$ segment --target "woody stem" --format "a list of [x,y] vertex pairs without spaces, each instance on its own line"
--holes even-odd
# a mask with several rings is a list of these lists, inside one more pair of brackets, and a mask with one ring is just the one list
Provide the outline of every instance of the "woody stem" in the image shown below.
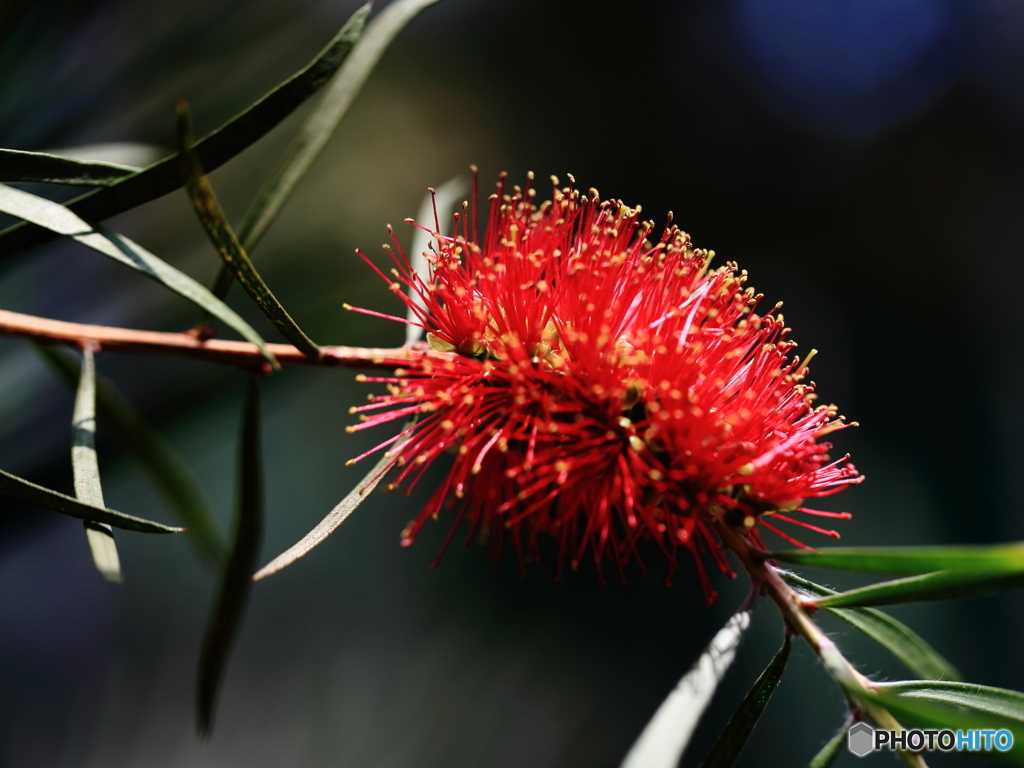
[[[45,343],[62,343],[80,347],[86,344],[94,344],[105,350],[135,353],[169,354],[270,373],[257,345],[247,342],[211,339],[203,340],[190,333],[165,333],[67,322],[0,310],[0,335],[24,336]],[[337,346],[322,346],[323,354],[320,359],[312,359],[289,344],[266,344],[270,351],[282,365],[316,365],[328,367],[393,367],[408,364],[425,356],[435,356],[439,354],[422,345],[387,349]]]
[[[778,607],[790,631],[803,637],[822,661],[825,667],[842,688],[851,706],[858,708],[878,726],[887,730],[902,730],[894,716],[874,701],[872,683],[854,668],[831,640],[814,621],[804,606],[801,596],[782,580],[776,569],[767,562],[744,534],[723,520],[715,518],[715,527],[725,546],[735,554],[754,581],[761,584],[768,595]],[[928,768],[921,755],[899,750],[899,756],[908,768]]]

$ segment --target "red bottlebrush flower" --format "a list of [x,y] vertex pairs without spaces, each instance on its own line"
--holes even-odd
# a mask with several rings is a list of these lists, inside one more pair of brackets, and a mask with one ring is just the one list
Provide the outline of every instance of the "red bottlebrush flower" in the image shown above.
[[388,384],[388,393],[353,411],[370,412],[354,430],[416,415],[419,419],[389,451],[399,471],[391,487],[412,488],[435,459],[454,450],[453,466],[429,502],[402,534],[409,545],[428,519],[450,505],[457,510],[445,547],[464,517],[473,531],[489,536],[497,559],[507,537],[521,558],[536,554],[540,536],[553,536],[560,545],[559,571],[566,557],[574,567],[589,549],[599,568],[609,559],[621,571],[643,539],[658,543],[674,568],[680,547],[693,552],[705,594],[714,598],[700,555],[709,552],[720,570],[732,574],[713,531],[715,525],[739,526],[761,547],[758,525],[800,544],[767,521],[771,517],[833,536],[839,535],[790,518],[790,512],[847,517],[803,508],[804,499],[831,494],[863,479],[846,460],[830,461],[822,437],[846,426],[832,406],[813,407],[813,384],[804,382],[808,366],[795,357],[778,308],[756,315],[759,300],[733,262],[711,269],[712,252],[693,248],[687,233],[668,225],[656,241],[648,239],[655,227],[620,202],[555,186],[552,200],[537,206],[531,187],[505,195],[504,176],[491,202],[483,243],[477,241],[465,210],[448,236],[433,232],[429,280],[418,278],[395,238],[393,280],[376,270],[412,310],[437,351],[392,377],[360,378]]

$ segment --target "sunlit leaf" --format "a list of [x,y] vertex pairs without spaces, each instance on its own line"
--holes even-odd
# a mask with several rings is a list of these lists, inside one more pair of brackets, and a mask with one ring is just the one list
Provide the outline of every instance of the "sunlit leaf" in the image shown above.
[[[197,484],[188,469],[164,438],[148,424],[121,395],[109,380],[96,376],[96,405],[99,417],[104,420],[105,428],[125,446],[127,454],[139,463],[156,489],[161,493],[178,519],[186,528],[186,535],[192,542],[205,562],[214,563],[219,561],[221,542],[215,525]],[[79,364],[67,353],[57,346],[36,345],[38,352],[70,387],[74,387],[79,375]]]
[[[323,97],[313,113],[309,116],[250,206],[238,230],[238,238],[244,251],[251,254],[335,129],[384,52],[395,37],[418,13],[439,0],[395,0],[373,19],[345,62],[324,90]],[[233,275],[226,265],[222,265],[213,284],[212,292],[223,299],[231,283]],[[203,157],[203,165],[210,168]]]
[[773,553],[768,556],[774,560],[817,567],[866,572],[885,573],[919,574],[945,570],[994,571],[1011,571],[1024,572],[1024,543],[991,545],[899,547],[825,548],[818,550],[798,550]]
[[925,574],[879,583],[821,598],[815,598],[815,603],[820,607],[863,606],[875,606],[927,601],[948,600],[980,596],[1024,588],[1024,572],[996,572],[942,571],[934,573]]
[[842,727],[822,748],[812,759],[806,768],[829,768],[835,760],[842,748],[847,742],[847,733],[852,722],[852,717],[846,721]]
[[394,457],[397,450],[411,435],[412,422],[407,422],[399,438],[349,494],[318,523],[308,534],[253,575],[253,580],[259,580],[281,570],[305,555],[331,535],[347,518],[352,512],[362,504],[379,484],[395,461]]
[[719,683],[734,660],[739,643],[750,624],[751,611],[740,611],[732,616],[723,628],[719,631],[694,665],[683,677],[659,708],[622,762],[622,768],[675,768],[680,760],[703,713],[709,704]]
[[[830,608],[828,610],[886,648],[914,673],[924,679],[960,681],[961,677],[955,667],[910,628],[887,614],[871,608]],[[809,581],[795,574],[778,570],[779,575],[789,584],[805,595],[816,598],[826,597],[837,594],[835,591]]]
[[48,154],[87,163],[105,163],[132,169],[133,173],[145,168],[168,155],[168,150],[164,147],[147,143],[127,141],[115,141],[73,145],[40,150]]
[[[84,503],[97,507],[105,507],[100,477],[95,443],[96,425],[96,380],[94,350],[90,345],[83,348],[83,361],[77,388],[72,420],[72,449],[71,454],[76,498]],[[95,566],[106,580],[118,583],[124,581],[111,525],[85,521],[84,526]]]
[[[341,65],[362,33],[370,8],[368,4],[358,9],[327,46],[311,63],[227,122],[197,142],[196,148],[203,166],[209,171],[216,169],[264,136],[324,85]],[[101,221],[160,197],[183,186],[176,154],[172,155],[141,171],[118,181],[105,188],[89,192],[68,203],[68,207],[78,215],[90,221]],[[52,238],[53,234],[37,226],[19,224],[0,232],[0,258],[10,256]]]
[[903,697],[915,698],[958,706],[1015,720],[1024,724],[1024,694],[1016,691],[962,682],[932,681],[897,681],[873,684],[878,690]]
[[16,497],[53,511],[82,520],[99,523],[106,523],[115,528],[148,533],[177,533],[185,529],[165,525],[105,508],[96,507],[82,502],[72,497],[56,492],[0,470],[0,495],[4,495]]
[[212,728],[218,694],[233,642],[240,626],[251,588],[251,574],[256,562],[262,533],[264,500],[259,386],[256,378],[250,378],[247,387],[239,435],[237,493],[234,527],[230,553],[222,570],[217,596],[209,619],[200,661],[197,692],[197,728],[200,735],[208,735]]
[[782,647],[752,686],[719,736],[702,765],[702,768],[731,768],[738,758],[778,685],[788,662],[791,646],[791,636],[786,633]]
[[0,212],[35,223],[61,235],[65,235],[145,275],[208,311],[236,331],[246,340],[257,345],[267,360],[276,363],[261,337],[239,316],[205,287],[127,238],[102,227],[93,227],[61,204],[0,184]]
[[22,151],[9,149],[0,149],[0,181],[9,183],[20,182],[34,182],[81,186],[108,186],[116,181],[140,170],[134,167],[105,162],[85,162],[47,153]]
[[226,219],[210,183],[205,175],[197,154],[192,148],[191,120],[186,105],[180,104],[178,110],[177,137],[182,169],[192,206],[222,260],[252,299],[290,342],[303,353],[314,360],[321,358],[321,350],[299,327],[270,290],[256,270]]

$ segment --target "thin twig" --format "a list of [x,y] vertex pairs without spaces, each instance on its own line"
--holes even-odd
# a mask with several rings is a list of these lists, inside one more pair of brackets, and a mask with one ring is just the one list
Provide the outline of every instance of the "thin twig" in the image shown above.
[[[0,310],[0,334],[30,337],[41,342],[53,342],[79,345],[93,341],[107,351],[135,353],[167,354],[234,366],[269,373],[269,367],[256,345],[246,342],[211,339],[201,340],[187,333],[169,333],[74,323]],[[315,360],[305,355],[292,345],[268,344],[269,349],[282,365],[365,368],[401,366],[426,357],[442,357],[424,344],[389,349],[336,346],[323,346],[323,358]]]
[[[735,554],[753,579],[761,583],[768,595],[779,608],[790,630],[804,638],[843,689],[852,707],[860,707],[864,713],[880,727],[887,730],[903,730],[896,718],[885,709],[861,697],[871,695],[874,691],[871,681],[855,669],[826,634],[817,625],[805,609],[802,598],[781,579],[774,567],[765,561],[755,549],[748,538],[716,516],[712,521],[725,546]],[[897,754],[908,768],[927,768],[922,755],[900,749]]]

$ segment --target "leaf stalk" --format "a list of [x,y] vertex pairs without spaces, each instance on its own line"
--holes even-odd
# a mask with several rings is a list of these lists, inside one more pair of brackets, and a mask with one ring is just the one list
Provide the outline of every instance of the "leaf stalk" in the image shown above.
[[[848,700],[852,711],[859,711],[879,727],[888,730],[902,730],[902,726],[891,713],[875,701],[874,685],[850,663],[827,635],[814,621],[804,603],[804,598],[783,581],[777,570],[763,557],[763,552],[754,546],[746,536],[720,518],[714,518],[715,528],[725,546],[733,552],[755,582],[760,582],[764,591],[777,606],[791,632],[804,638],[842,689]],[[898,751],[899,757],[908,768],[928,768],[921,755],[905,751]]]

